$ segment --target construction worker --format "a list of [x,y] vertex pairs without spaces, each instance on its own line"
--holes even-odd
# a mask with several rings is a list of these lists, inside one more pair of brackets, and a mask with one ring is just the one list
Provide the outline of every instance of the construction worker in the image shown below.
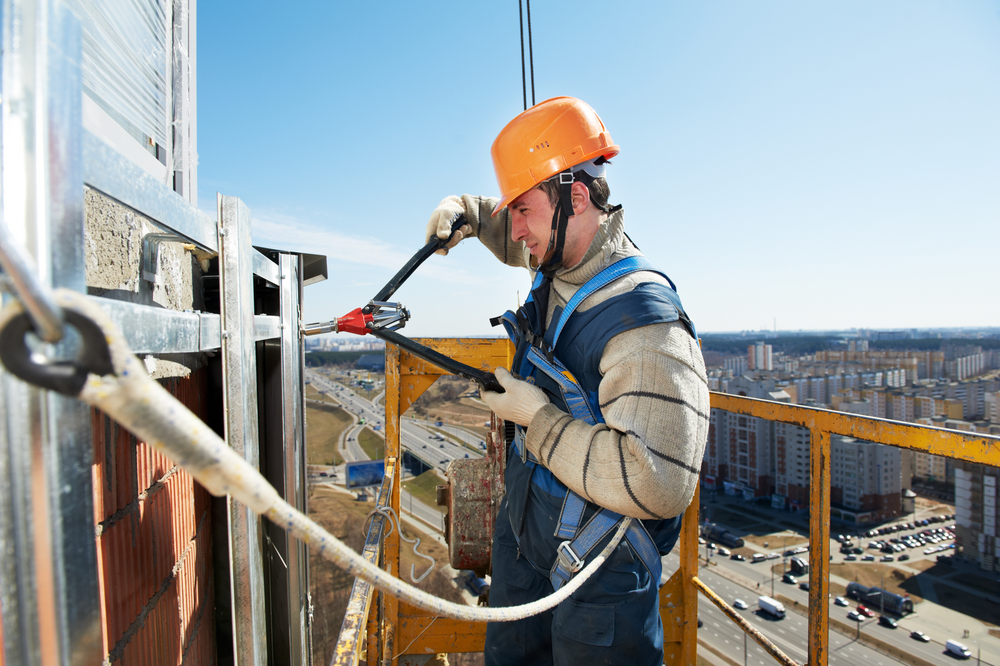
[[514,118],[499,134],[490,151],[502,197],[452,196],[443,200],[428,222],[427,235],[447,238],[457,215],[465,215],[467,222],[447,247],[474,236],[505,264],[530,269],[535,280],[525,305],[498,318],[517,347],[511,371],[495,369],[505,393],[483,392],[482,397],[498,416],[517,425],[505,473],[506,494],[495,525],[490,606],[512,606],[540,599],[562,586],[606,544],[625,515],[636,519],[606,563],[565,601],[550,612],[518,622],[489,624],[486,632],[486,664],[662,664],[663,633],[658,606],[660,560],[676,543],[682,514],[693,497],[707,436],[710,407],[704,364],[693,325],[668,278],[653,267],[625,234],[622,207],[608,205],[607,164],[619,151],[596,112],[580,99],[560,97],[542,102]]

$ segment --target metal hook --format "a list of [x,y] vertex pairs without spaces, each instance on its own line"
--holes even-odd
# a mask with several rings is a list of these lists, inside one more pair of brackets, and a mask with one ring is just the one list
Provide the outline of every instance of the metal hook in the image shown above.
[[72,310],[59,308],[64,321],[79,331],[83,343],[72,361],[61,360],[40,362],[27,346],[26,335],[34,330],[31,318],[24,312],[14,316],[0,332],[0,360],[13,375],[28,383],[69,396],[79,395],[89,374],[103,375],[114,374],[114,369],[104,332],[88,317]]

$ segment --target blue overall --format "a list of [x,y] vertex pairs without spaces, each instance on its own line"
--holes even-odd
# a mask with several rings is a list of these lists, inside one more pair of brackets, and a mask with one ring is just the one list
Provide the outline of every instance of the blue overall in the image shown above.
[[[669,553],[678,537],[681,516],[669,519],[635,521],[606,563],[566,600],[551,611],[517,622],[489,623],[486,634],[485,659],[487,665],[542,664],[661,664],[663,632],[657,604],[662,555]],[[638,271],[655,271],[644,256],[622,259],[584,284],[564,308],[553,313],[553,325],[542,335],[545,313],[533,296],[536,289],[548,287],[539,273],[533,286],[533,294],[516,313],[508,311],[500,318],[517,349],[511,371],[544,390],[552,402],[575,418],[593,424],[605,422],[598,401],[601,356],[608,341],[617,334],[644,325],[681,321],[695,337],[694,326],[683,310],[675,290],[659,283],[644,283],[629,292],[615,296],[584,312],[575,311],[584,299],[620,277]],[[525,449],[525,429],[518,425],[505,472],[506,493],[499,510],[494,532],[490,605],[497,607],[519,605],[543,598],[561,586],[610,540],[622,516],[586,501],[563,484]]]

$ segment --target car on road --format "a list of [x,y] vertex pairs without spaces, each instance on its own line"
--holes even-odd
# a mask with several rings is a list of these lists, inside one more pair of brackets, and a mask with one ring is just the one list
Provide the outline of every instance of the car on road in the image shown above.
[[838,596],[834,599],[834,603],[839,606],[845,607],[849,605],[849,602],[843,597]]
[[916,640],[923,642],[930,642],[930,638],[922,631],[915,630],[910,632],[910,637]]
[[892,562],[894,561],[894,557],[890,555],[884,555],[884,556],[880,558],[880,562]]
[[730,559],[738,561],[746,561],[746,557],[741,554],[735,553],[730,555]]
[[860,614],[853,610],[847,613],[848,618],[857,622],[862,622],[866,618]]
[[887,616],[879,616],[879,624],[886,627],[894,629],[898,627],[897,622],[893,619]]
[[790,573],[785,573],[782,578],[783,582],[791,584],[797,584],[797,579]]
[[731,552],[730,550],[723,547],[717,547],[717,552],[719,556],[730,556]]
[[857,607],[857,612],[869,618],[874,618],[874,612],[865,606],[860,604]]
[[899,561],[905,561],[910,559],[910,555],[904,553],[898,557]]
[[743,610],[748,609],[748,604],[744,601],[740,599],[734,599],[733,606],[738,609]]
[[807,581],[799,583],[799,588],[809,592],[810,588],[810,582]]
[[865,555],[860,559],[863,561],[874,561],[875,559],[874,555],[868,554],[869,555]]
[[704,545],[706,544],[706,540],[704,538],[700,537],[698,538],[698,542],[700,545]]
[[858,559],[856,555],[850,554],[852,555],[846,555],[844,558],[845,561],[857,561],[857,558]]
[[766,559],[769,560],[777,559],[781,556],[778,553],[774,552],[766,554]]

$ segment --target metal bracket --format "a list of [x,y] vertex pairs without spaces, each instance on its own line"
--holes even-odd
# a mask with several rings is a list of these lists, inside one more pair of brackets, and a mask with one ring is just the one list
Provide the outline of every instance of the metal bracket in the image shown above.
[[147,234],[142,238],[142,245],[141,270],[143,279],[155,285],[163,284],[158,271],[159,248],[161,243],[168,242],[190,243],[189,240],[176,234],[159,232]]

